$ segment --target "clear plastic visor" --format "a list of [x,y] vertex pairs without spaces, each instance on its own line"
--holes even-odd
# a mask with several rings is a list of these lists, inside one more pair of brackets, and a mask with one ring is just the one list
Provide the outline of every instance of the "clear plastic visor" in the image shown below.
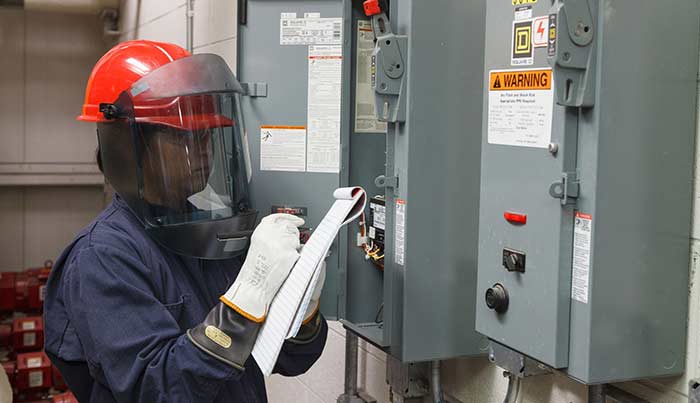
[[217,55],[196,55],[174,61],[146,75],[121,95],[116,104],[120,116],[130,121],[138,180],[138,197],[140,214],[150,226],[163,226],[229,218],[249,209],[248,186],[250,178],[250,161],[240,117],[240,85],[224,61]]

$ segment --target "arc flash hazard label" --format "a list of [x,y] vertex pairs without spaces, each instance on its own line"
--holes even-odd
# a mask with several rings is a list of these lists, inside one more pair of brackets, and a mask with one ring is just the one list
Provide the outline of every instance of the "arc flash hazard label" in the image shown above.
[[540,70],[506,71],[492,71],[490,74],[490,91],[496,91],[527,90],[548,90],[552,88],[552,69],[542,69]]
[[551,140],[554,100],[552,86],[552,69],[527,69],[523,70],[492,70],[489,75],[488,134],[488,144],[493,144],[524,147],[547,148]]

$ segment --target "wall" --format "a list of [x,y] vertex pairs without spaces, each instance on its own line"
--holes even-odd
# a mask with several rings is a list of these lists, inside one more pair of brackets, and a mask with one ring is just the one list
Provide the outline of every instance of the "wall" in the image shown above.
[[[267,380],[270,403],[296,402],[301,403],[332,403],[343,390],[344,350],[344,331],[338,323],[331,323],[327,346],[321,359],[308,373],[296,378],[286,378],[274,375]],[[691,293],[687,366],[688,370],[686,376],[674,378],[650,380],[619,385],[625,389],[656,403],[686,403],[687,380],[700,375],[700,269],[700,211],[695,216],[694,232],[690,240],[692,245],[692,259],[690,273],[692,282]],[[140,38],[168,41],[185,46],[185,2],[181,0],[121,0],[121,40]],[[484,358],[448,360],[444,363],[442,372],[446,396],[451,402],[470,403],[493,403],[502,401],[507,385],[501,371]],[[195,0],[195,29],[194,36],[195,52],[213,52],[222,55],[235,71],[236,61],[236,0]],[[583,403],[587,401],[586,387],[558,374],[524,380],[520,403]],[[389,402],[389,393],[385,381],[385,355],[362,341],[360,351],[359,384],[381,403]],[[700,192],[696,191],[696,202],[700,202]]]
[[106,49],[101,32],[101,25],[95,16],[67,15],[0,9],[0,83],[0,177],[0,270],[19,270],[42,265],[46,259],[55,259],[76,232],[93,218],[104,205],[102,178],[94,162],[96,139],[93,126],[74,120],[80,112],[87,79],[93,65]]
[[[133,39],[147,39],[174,43],[186,48],[186,2],[182,0],[120,0],[120,29],[123,33],[120,37],[121,41]],[[236,0],[196,0],[194,4],[194,32],[193,40],[195,53],[213,53],[221,55],[235,73],[236,61],[236,41],[237,27]]]

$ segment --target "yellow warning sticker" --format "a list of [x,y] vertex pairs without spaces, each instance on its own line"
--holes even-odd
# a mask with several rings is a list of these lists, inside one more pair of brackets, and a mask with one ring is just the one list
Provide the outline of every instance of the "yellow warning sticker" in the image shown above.
[[490,83],[489,87],[491,91],[507,91],[530,90],[550,90],[552,87],[552,69],[543,69],[541,70],[524,70],[494,71],[490,73]]
[[515,5],[536,4],[538,0],[512,0],[512,4]]

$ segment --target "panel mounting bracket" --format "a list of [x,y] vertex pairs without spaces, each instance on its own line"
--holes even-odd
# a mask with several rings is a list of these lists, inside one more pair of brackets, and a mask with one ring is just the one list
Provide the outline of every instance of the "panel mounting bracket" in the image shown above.
[[267,97],[268,86],[267,83],[240,83],[244,91],[243,95],[251,97]]
[[548,61],[553,69],[556,98],[558,105],[583,108],[593,107],[595,102],[596,58],[595,26],[592,11],[597,0],[556,0],[550,11],[549,24],[549,34]]

